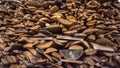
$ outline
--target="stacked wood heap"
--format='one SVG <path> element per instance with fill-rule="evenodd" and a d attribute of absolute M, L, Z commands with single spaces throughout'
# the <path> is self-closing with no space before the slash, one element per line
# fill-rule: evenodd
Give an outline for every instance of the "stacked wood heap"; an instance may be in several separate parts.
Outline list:
<path fill-rule="evenodd" d="M 0 68 L 120 68 L 120 3 L 116 0 L 0 0 Z"/>

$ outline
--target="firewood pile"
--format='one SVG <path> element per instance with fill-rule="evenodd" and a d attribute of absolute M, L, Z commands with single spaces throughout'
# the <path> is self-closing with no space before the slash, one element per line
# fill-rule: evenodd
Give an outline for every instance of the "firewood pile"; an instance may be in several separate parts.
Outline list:
<path fill-rule="evenodd" d="M 120 3 L 116 0 L 0 0 L 0 68 L 120 68 Z"/>

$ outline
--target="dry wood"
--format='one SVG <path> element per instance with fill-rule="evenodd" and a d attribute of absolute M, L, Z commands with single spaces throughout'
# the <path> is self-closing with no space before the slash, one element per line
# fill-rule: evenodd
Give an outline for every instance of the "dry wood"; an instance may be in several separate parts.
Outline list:
<path fill-rule="evenodd" d="M 93 43 L 90 43 L 93 45 L 94 49 L 98 50 L 109 51 L 114 51 L 114 49 L 112 48 L 101 45 Z"/>
<path fill-rule="evenodd" d="M 117 1 L 119 0 L 0 0 L 0 68 L 119 68 L 120 66 L 120 56 L 119 51 L 120 53 L 120 2 Z"/>
<path fill-rule="evenodd" d="M 94 55 L 98 52 L 94 49 L 86 49 L 85 52 L 86 55 Z"/>

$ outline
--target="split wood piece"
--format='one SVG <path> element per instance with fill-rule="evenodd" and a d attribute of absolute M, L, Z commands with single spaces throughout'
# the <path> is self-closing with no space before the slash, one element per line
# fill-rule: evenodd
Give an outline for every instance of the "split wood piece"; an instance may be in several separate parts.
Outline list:
<path fill-rule="evenodd" d="M 75 25 L 74 25 L 69 28 L 69 30 L 75 30 L 76 28 L 76 30 L 83 25 L 77 25 L 79 24 Z"/>
<path fill-rule="evenodd" d="M 74 36 L 77 37 L 86 38 L 87 36 L 87 34 L 81 33 L 75 33 Z"/>
<path fill-rule="evenodd" d="M 77 49 L 67 50 L 69 49 L 62 49 L 64 50 L 59 50 L 59 52 L 63 57 L 67 59 L 71 59 L 75 60 L 80 58 L 83 54 L 83 50 Z"/>
<path fill-rule="evenodd" d="M 53 13 L 58 11 L 59 9 L 60 8 L 56 5 L 52 6 L 50 9 L 50 13 Z"/>
<path fill-rule="evenodd" d="M 96 1 L 88 1 L 90 2 L 86 3 L 88 9 L 93 9 L 100 5 L 100 3 Z"/>
<path fill-rule="evenodd" d="M 84 58 L 84 63 L 86 63 L 92 66 L 96 65 L 95 64 L 95 61 L 92 59 L 88 57 Z"/>
<path fill-rule="evenodd" d="M 47 61 L 47 59 L 40 59 L 39 58 L 38 63 L 42 63 Z"/>
<path fill-rule="evenodd" d="M 16 57 L 21 61 L 25 60 L 25 56 L 22 54 L 17 54 Z"/>
<path fill-rule="evenodd" d="M 116 23 L 112 21 L 113 22 L 109 21 L 107 21 L 103 24 L 108 25 L 112 25 L 116 24 Z"/>
<path fill-rule="evenodd" d="M 4 39 L 0 34 L 0 43 L 4 43 Z"/>
<path fill-rule="evenodd" d="M 98 56 L 94 56 L 96 55 L 90 57 L 90 58 L 97 62 L 99 62 L 99 60 Z"/>
<path fill-rule="evenodd" d="M 4 49 L 6 45 L 0 43 L 0 50 L 4 50 Z"/>
<path fill-rule="evenodd" d="M 62 57 L 59 53 L 55 52 L 51 52 L 53 53 L 51 55 L 59 59 L 63 58 Z"/>
<path fill-rule="evenodd" d="M 9 55 L 9 52 L 3 51 L 1 51 L 2 55 L 4 56 Z"/>
<path fill-rule="evenodd" d="M 27 67 L 24 62 L 25 61 L 20 61 L 19 65 L 20 65 L 21 68 L 27 68 Z"/>
<path fill-rule="evenodd" d="M 44 49 L 49 47 L 52 46 L 53 42 L 54 41 L 51 41 L 47 42 L 41 43 L 35 46 L 40 49 Z"/>
<path fill-rule="evenodd" d="M 55 64 L 59 64 L 60 62 L 58 58 L 52 56 L 51 58 L 55 61 L 53 62 L 58 62 Z M 60 65 L 61 65 L 61 64 L 60 63 Z"/>
<path fill-rule="evenodd" d="M 78 45 L 82 42 L 80 41 L 75 41 L 70 44 L 72 45 Z"/>
<path fill-rule="evenodd" d="M 67 42 L 67 40 L 61 40 L 54 38 L 53 39 L 54 43 L 58 45 L 65 45 L 63 44 Z"/>
<path fill-rule="evenodd" d="M 1 2 L 10 2 L 19 3 L 23 3 L 19 0 L 1 0 Z"/>
<path fill-rule="evenodd" d="M 61 25 L 55 24 L 57 25 L 50 25 L 44 28 L 47 30 L 51 32 L 52 33 L 61 33 L 62 31 Z"/>
<path fill-rule="evenodd" d="M 76 17 L 72 16 L 67 16 L 67 19 L 72 22 L 77 22 L 77 21 Z"/>
<path fill-rule="evenodd" d="M 0 12 L 7 13 L 6 7 L 5 7 L 2 5 L 0 5 Z"/>
<path fill-rule="evenodd" d="M 13 53 L 19 54 L 23 53 L 23 51 L 17 50 L 13 50 Z"/>
<path fill-rule="evenodd" d="M 73 26 L 75 23 L 73 22 L 71 22 L 67 20 L 60 17 L 57 19 L 57 20 L 62 24 L 66 26 L 67 27 Z"/>
<path fill-rule="evenodd" d="M 46 58 L 52 62 L 54 62 L 54 60 L 47 54 L 43 53 L 43 54 Z"/>
<path fill-rule="evenodd" d="M 43 17 L 39 19 L 39 22 L 42 22 L 42 23 L 39 24 L 41 24 L 40 27 L 42 25 L 43 22 L 44 24 L 45 27 L 45 24 L 49 23 L 50 21 L 47 17 Z M 46 25 L 46 26 L 47 26 L 48 25 Z"/>
<path fill-rule="evenodd" d="M 89 41 L 94 42 L 96 40 L 96 36 L 94 35 L 89 35 L 87 39 Z"/>
<path fill-rule="evenodd" d="M 57 39 L 70 40 L 78 40 L 82 41 L 84 39 L 82 38 L 74 37 L 62 35 L 57 35 L 56 39 L 57 37 Z"/>
<path fill-rule="evenodd" d="M 56 48 L 52 47 L 48 48 L 47 48 L 44 53 L 49 53 L 58 51 Z"/>
<path fill-rule="evenodd" d="M 95 20 L 91 20 L 93 21 L 88 21 L 86 25 L 88 26 L 92 26 L 96 24 L 97 21 Z"/>
<path fill-rule="evenodd" d="M 87 27 L 86 26 L 82 26 L 77 29 L 79 31 L 77 32 L 83 33 L 83 31 L 87 29 Z M 85 34 L 86 33 L 84 33 L 84 34 Z"/>
<path fill-rule="evenodd" d="M 26 3 L 28 6 L 41 7 L 48 8 L 49 2 L 39 1 L 29 0 L 31 1 L 27 1 Z"/>
<path fill-rule="evenodd" d="M 62 26 L 62 32 L 64 32 L 68 30 L 65 26 Z"/>
<path fill-rule="evenodd" d="M 56 12 L 52 14 L 53 16 L 49 18 L 52 19 L 53 21 L 57 21 L 57 18 L 62 17 L 63 17 L 63 14 L 59 12 Z"/>
<path fill-rule="evenodd" d="M 38 10 L 34 12 L 42 14 L 44 17 L 50 17 L 49 14 L 51 13 L 43 10 Z"/>
<path fill-rule="evenodd" d="M 6 65 L 7 64 L 9 64 L 8 60 L 5 58 L 1 58 L 1 62 Z"/>
<path fill-rule="evenodd" d="M 98 25 L 94 28 L 101 29 L 107 29 L 107 28 L 104 24 L 100 24 Z"/>
<path fill-rule="evenodd" d="M 119 34 L 119 31 L 118 30 L 114 30 L 105 34 L 106 35 L 110 35 L 115 34 Z"/>
<path fill-rule="evenodd" d="M 94 42 L 102 45 L 107 45 L 105 46 L 109 45 L 107 46 L 113 46 L 115 44 L 108 39 L 106 38 L 100 38 L 98 39 Z"/>
<path fill-rule="evenodd" d="M 36 50 L 32 48 L 28 48 L 27 47 L 28 51 L 32 52 L 30 53 L 37 57 L 40 55 L 36 52 Z"/>
<path fill-rule="evenodd" d="M 3 56 L 2 51 L 0 51 L 0 58 Z"/>
<path fill-rule="evenodd" d="M 42 33 L 36 33 L 38 34 L 34 35 L 34 37 L 46 37 L 48 36 Z"/>
<path fill-rule="evenodd" d="M 112 41 L 116 40 L 110 35 L 105 36 L 111 41 Z"/>
<path fill-rule="evenodd" d="M 42 49 L 36 48 L 35 51 L 36 49 L 37 53 L 42 54 L 44 53 L 44 50 Z"/>
<path fill-rule="evenodd" d="M 18 28 L 20 29 L 16 29 L 15 32 L 16 33 L 29 33 L 26 29 L 22 28 Z"/>
<path fill-rule="evenodd" d="M 65 48 L 68 48 L 70 45 L 71 47 L 72 41 L 71 41 L 67 42 L 67 44 L 65 46 Z"/>
<path fill-rule="evenodd" d="M 84 48 L 82 46 L 78 45 L 73 45 L 69 47 L 70 50 L 74 49 L 78 49 L 83 50 Z"/>
<path fill-rule="evenodd" d="M 82 64 L 83 62 L 84 61 L 77 60 L 65 59 L 60 59 L 61 62 L 72 63 L 78 64 Z"/>
<path fill-rule="evenodd" d="M 28 51 L 26 51 L 23 53 L 27 60 L 27 61 L 32 62 L 33 60 L 33 55 Z"/>
<path fill-rule="evenodd" d="M 110 57 L 114 56 L 116 54 L 114 53 L 108 52 L 104 52 L 104 55 Z"/>
<path fill-rule="evenodd" d="M 16 63 L 17 61 L 16 57 L 14 56 L 6 56 L 6 60 L 7 59 L 9 63 Z"/>
<path fill-rule="evenodd" d="M 41 27 L 38 25 L 34 26 L 30 27 L 32 28 L 27 28 L 30 29 L 32 31 L 33 30 L 37 30 Z"/>
<path fill-rule="evenodd" d="M 20 37 L 22 38 L 18 39 L 18 41 L 25 41 L 29 43 L 32 43 L 36 41 L 34 39 L 30 39 L 27 37 Z"/>
<path fill-rule="evenodd" d="M 92 15 L 88 17 L 87 21 L 91 21 L 93 19 L 93 15 Z M 89 11 L 89 10 L 88 9 L 88 11 Z M 88 23 L 87 24 L 88 26 Z"/>
<path fill-rule="evenodd" d="M 25 48 L 32 48 L 34 44 L 32 43 L 28 43 L 22 46 Z"/>
<path fill-rule="evenodd" d="M 115 56 L 115 58 L 120 64 L 120 56 Z"/>
<path fill-rule="evenodd" d="M 114 49 L 106 46 L 97 44 L 95 43 L 91 43 L 94 49 L 104 51 L 110 51 L 114 52 Z"/>
<path fill-rule="evenodd" d="M 17 64 L 12 64 L 8 67 L 11 68 L 19 68 L 21 67 Z"/>
<path fill-rule="evenodd" d="M 94 55 L 98 52 L 94 49 L 89 48 L 84 51 L 86 55 Z"/>
<path fill-rule="evenodd" d="M 72 31 L 68 31 L 62 32 L 66 35 L 73 35 L 78 32 L 76 31 L 78 30 L 70 30 Z"/>
<path fill-rule="evenodd" d="M 53 37 L 48 37 L 42 38 L 30 37 L 30 39 L 39 40 L 53 40 Z"/>
<path fill-rule="evenodd" d="M 48 36 L 53 36 L 53 34 L 49 31 L 44 29 L 40 29 L 39 31 L 38 29 L 38 33 L 42 33 Z"/>
<path fill-rule="evenodd" d="M 85 30 L 84 29 L 83 33 L 90 34 L 94 33 L 95 32 L 99 32 L 101 30 L 99 29 L 93 28 L 89 28 Z"/>
<path fill-rule="evenodd" d="M 84 45 L 88 48 L 90 48 L 90 46 L 87 41 L 83 40 L 80 42 L 84 44 L 82 45 Z"/>

